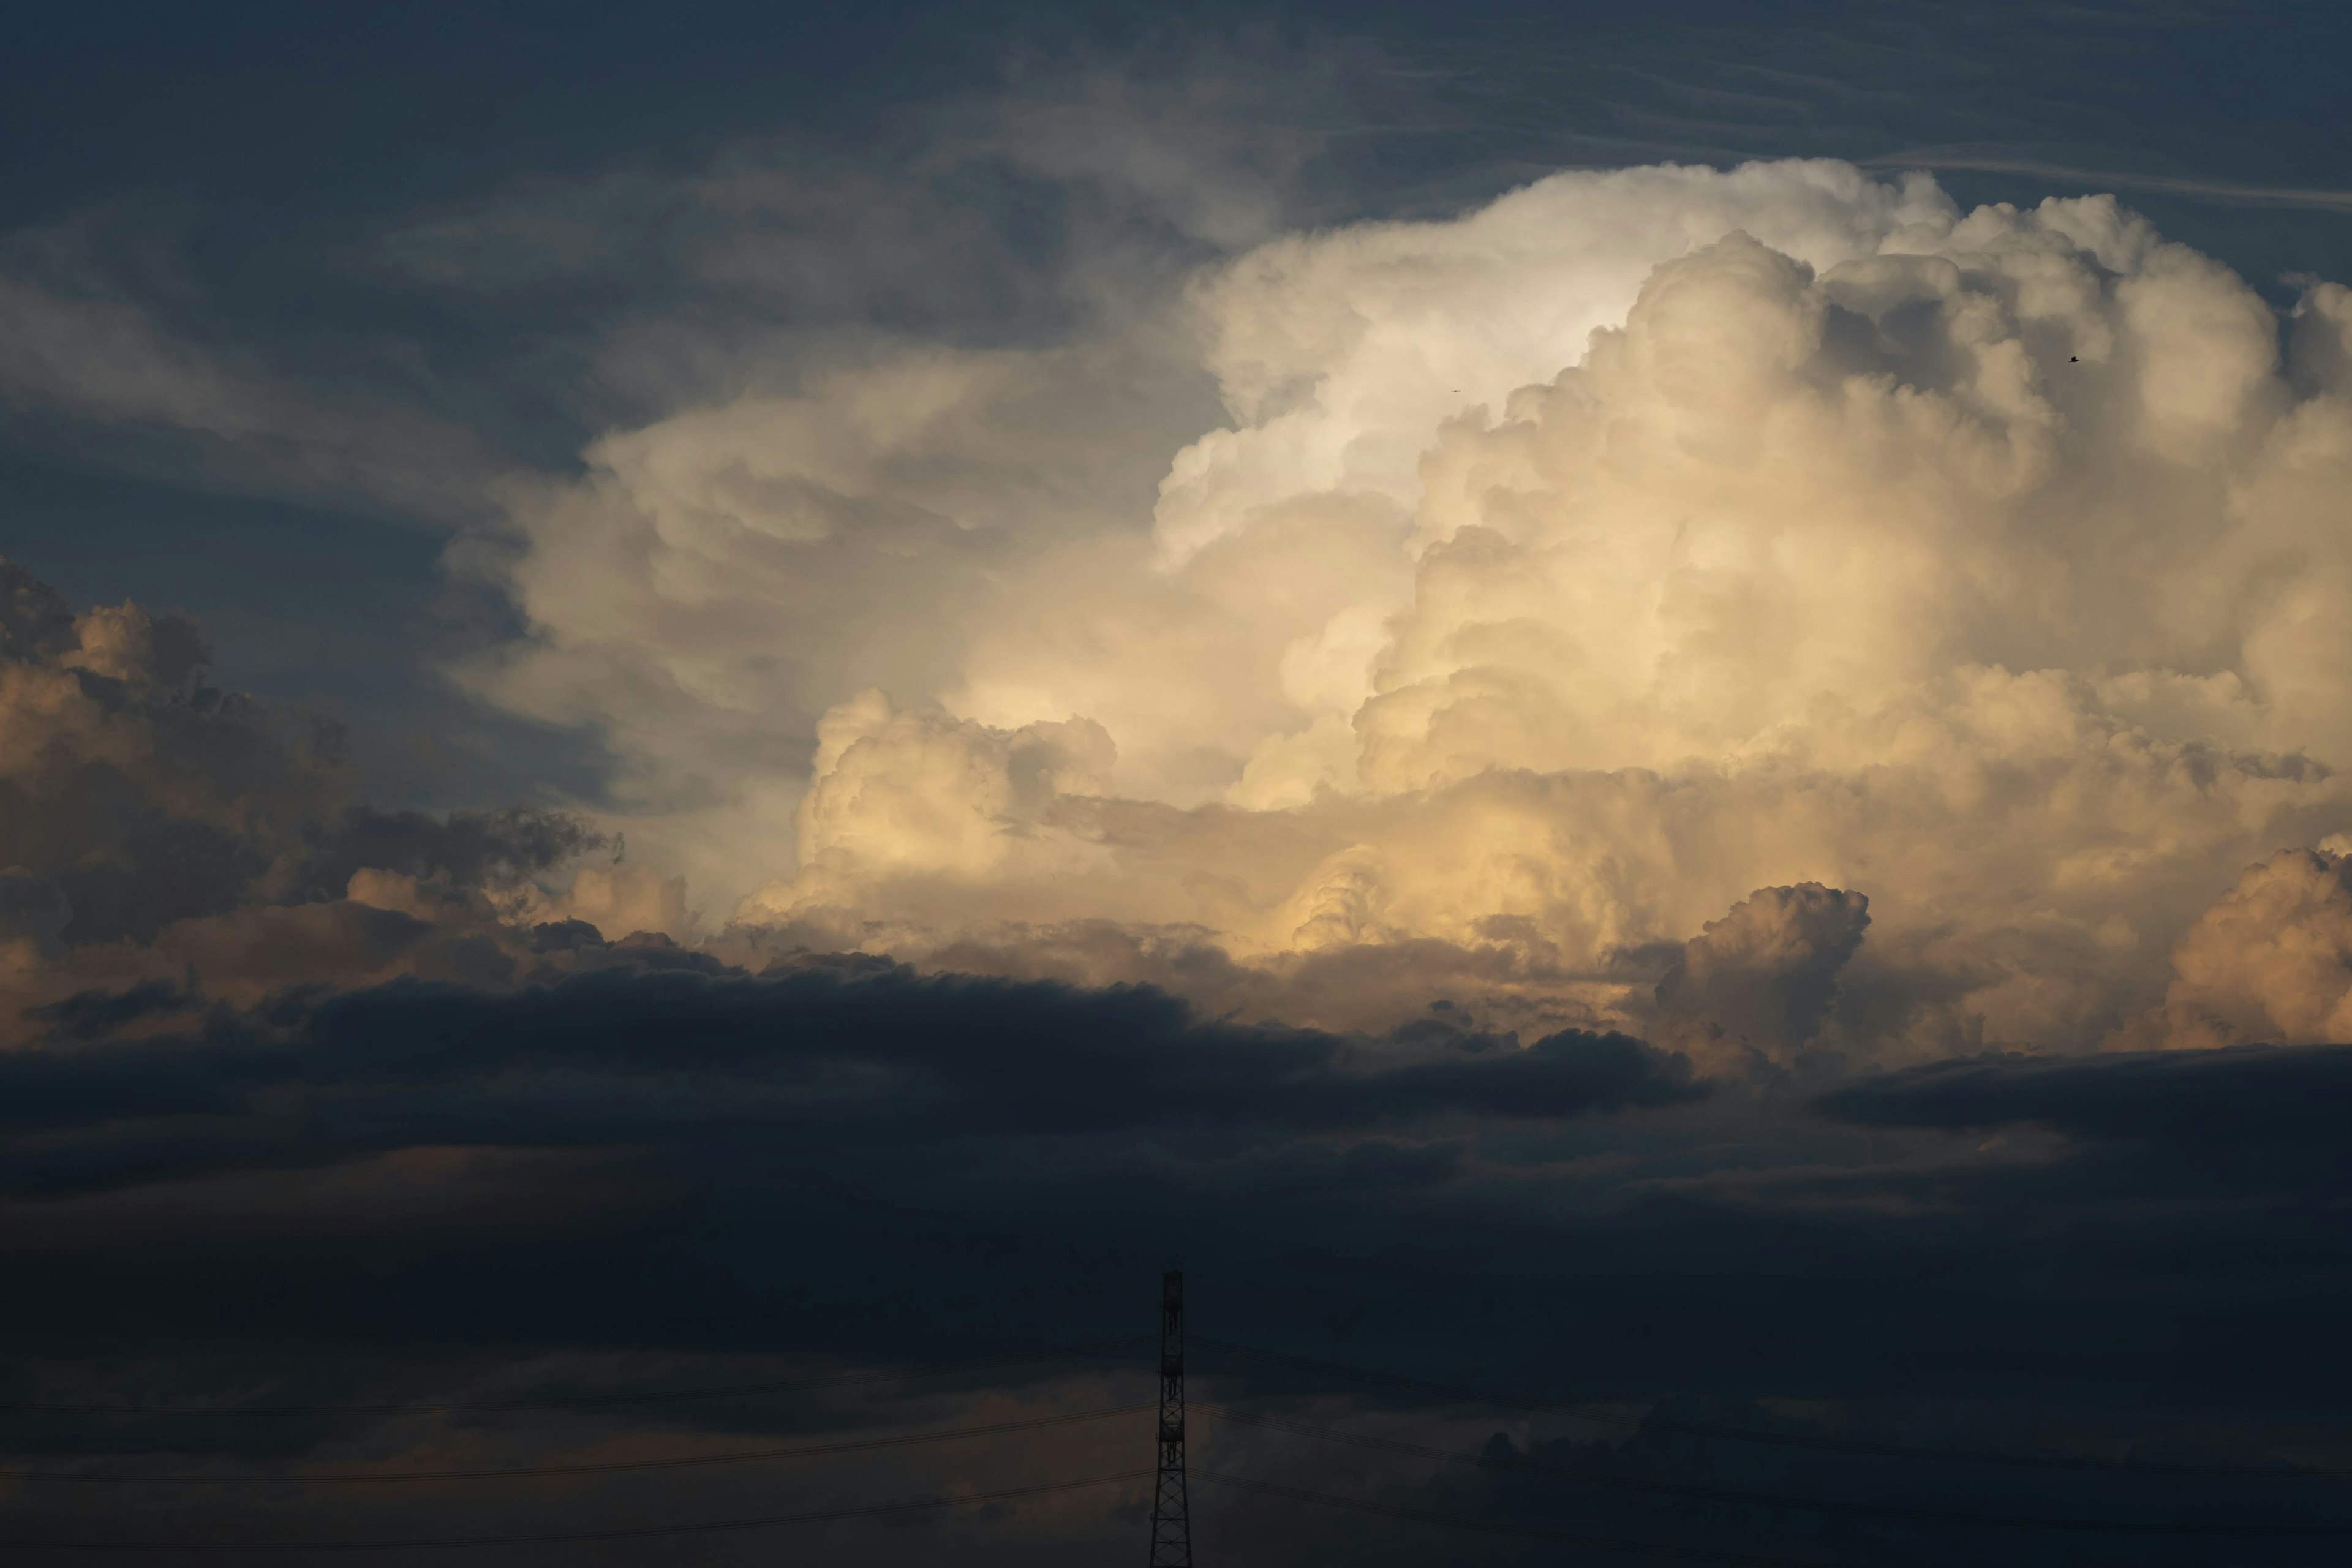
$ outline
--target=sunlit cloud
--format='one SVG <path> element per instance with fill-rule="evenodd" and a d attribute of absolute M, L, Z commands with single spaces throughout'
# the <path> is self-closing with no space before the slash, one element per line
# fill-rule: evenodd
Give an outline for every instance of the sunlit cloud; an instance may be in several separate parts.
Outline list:
<path fill-rule="evenodd" d="M 1536 1008 L 1549 1023 L 1660 1027 L 1664 958 L 1755 891 L 1819 884 L 1871 901 L 1849 979 L 1873 1004 L 1816 1020 L 1840 1050 L 1902 1058 L 1979 1044 L 2087 1047 L 2162 1000 L 2171 946 L 2246 865 L 2351 826 L 2344 554 L 2329 527 L 2352 456 L 2345 290 L 2315 282 L 2284 324 L 2242 280 L 2102 196 L 1963 212 L 1923 175 L 1891 183 L 1817 162 L 1559 174 L 1449 221 L 1368 225 L 1279 238 L 1199 273 L 1144 322 L 1113 318 L 1067 347 L 1011 353 L 912 346 L 821 374 L 795 396 L 744 398 L 601 439 L 586 482 L 548 489 L 515 515 L 520 550 L 501 563 L 534 637 L 471 676 L 486 695 L 614 737 L 645 836 L 677 854 L 707 918 L 915 956 L 1084 922 L 1192 936 L 1250 964 L 1349 945 L 1500 949 L 1561 978 Z M 1154 366 L 1215 378 L 1228 424 L 1171 443 L 1175 408 L 1133 383 Z M 1126 447 L 1086 414 L 1125 408 Z"/>

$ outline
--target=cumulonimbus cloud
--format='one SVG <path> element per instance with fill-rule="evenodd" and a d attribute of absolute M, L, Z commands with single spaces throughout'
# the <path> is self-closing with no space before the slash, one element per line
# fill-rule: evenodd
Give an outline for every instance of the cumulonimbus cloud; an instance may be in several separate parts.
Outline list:
<path fill-rule="evenodd" d="M 604 439 L 586 480 L 524 505 L 506 573 L 534 635 L 474 679 L 499 700 L 616 736 L 635 790 L 632 831 L 669 846 L 740 941 L 845 942 L 919 958 L 950 949 L 1083 980 L 1139 977 L 1171 943 L 1278 973 L 1348 949 L 1488 955 L 1438 967 L 1409 1005 L 1463 991 L 1465 963 L 1517 978 L 1460 998 L 1544 1026 L 1653 1027 L 1675 953 L 1754 892 L 1814 885 L 1869 904 L 1869 933 L 1811 1006 L 1822 1044 L 1899 1060 L 1981 1046 L 2092 1044 L 2162 1000 L 2174 945 L 2245 866 L 2350 827 L 2352 553 L 2339 523 L 2352 458 L 2352 292 L 2314 282 L 2284 320 L 2239 277 L 2102 196 L 1962 211 L 1924 175 L 1885 184 L 1843 163 L 1563 174 L 1447 222 L 1367 225 L 1274 240 L 1199 277 L 1161 318 L 1020 353 L 913 348 L 825 373 L 800 398 L 750 399 Z M 1069 439 L 1053 412 L 1137 401 L 1129 374 L 1155 356 L 1220 386 L 1229 424 L 1159 455 Z"/>
<path fill-rule="evenodd" d="M 1088 984 L 1133 980 L 1302 1026 L 1388 1030 L 1443 1002 L 1497 1030 L 1622 1029 L 1688 1049 L 1712 1068 L 1836 1054 L 1901 1062 L 1992 1046 L 2180 1045 L 2336 1035 L 2332 836 L 2351 829 L 2352 552 L 2338 524 L 2352 465 L 2352 292 L 2313 281 L 2284 319 L 2240 279 L 2102 196 L 1961 212 L 1924 175 L 1892 184 L 1822 162 L 1559 175 L 1446 222 L 1361 225 L 1262 243 L 1143 310 L 1102 310 L 1070 341 L 1024 348 L 874 343 L 771 389 L 601 438 L 584 477 L 519 496 L 508 546 L 468 558 L 515 595 L 530 635 L 464 673 L 495 701 L 600 729 L 621 764 L 605 825 L 655 853 L 553 894 L 532 880 L 590 842 L 533 813 L 437 820 L 354 805 L 325 752 L 257 708 L 205 692 L 194 628 L 130 605 L 74 615 L 17 581 L 7 664 L 26 847 L 0 900 L 0 931 L 35 1007 L 182 982 L 190 964 L 263 991 L 315 970 L 357 983 L 407 972 L 487 980 L 540 972 L 534 925 L 689 934 L 683 872 L 728 963 L 824 947 Z M 1222 395 L 1225 426 L 1186 428 L 1189 378 Z"/>

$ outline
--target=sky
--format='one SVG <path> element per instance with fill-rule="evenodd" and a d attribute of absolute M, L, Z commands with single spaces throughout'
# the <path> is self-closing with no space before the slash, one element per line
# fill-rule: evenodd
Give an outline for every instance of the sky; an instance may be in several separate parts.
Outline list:
<path fill-rule="evenodd" d="M 1095 1562 L 1149 1543 L 1160 1274 L 1187 1279 L 1194 1547 L 1202 1563 L 1766 1562 L 1845 1564 L 2332 1563 L 2352 1528 L 2344 1324 L 2352 1294 L 2352 159 L 2340 10 L 2321 5 L 85 5 L 35 13 L 0 60 L 0 1125 L 2 1544 L 47 1560 L 480 1560 L 543 1563 Z"/>

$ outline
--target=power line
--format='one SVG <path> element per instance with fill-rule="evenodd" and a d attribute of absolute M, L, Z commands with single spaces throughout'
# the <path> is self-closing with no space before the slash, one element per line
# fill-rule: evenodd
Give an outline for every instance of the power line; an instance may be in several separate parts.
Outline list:
<path fill-rule="evenodd" d="M 1373 1450 L 1599 1482 L 1643 1492 L 1771 1508 L 1845 1514 L 1931 1523 L 2119 1533 L 2185 1533 L 2234 1536 L 2326 1536 L 2352 1534 L 2352 1526 L 2235 1526 L 2010 1516 L 1816 1499 L 1658 1480 L 1527 1458 L 1498 1459 L 1404 1440 L 1358 1434 L 1288 1418 L 1248 1414 L 1225 1405 L 1203 1405 L 1223 1420 Z M 1046 1428 L 1139 1414 L 1155 1406 L 1143 1403 L 918 1433 L 709 1455 L 551 1465 L 399 1472 L 317 1472 L 268 1475 L 175 1474 L 0 1469 L 0 1479 L 172 1486 L 319 1485 L 514 1479 L 681 1468 L 789 1459 L 942 1442 Z"/>
<path fill-rule="evenodd" d="M 1484 1393 L 1401 1373 L 1375 1370 L 1195 1334 L 1193 1342 L 1212 1348 L 1369 1383 L 1406 1388 L 1502 1406 L 1560 1414 L 1580 1420 L 1747 1443 L 1916 1460 L 1971 1463 L 2012 1468 L 2169 1476 L 2328 1479 L 2337 1473 L 2308 1466 L 2170 1462 L 2022 1454 L 1878 1443 L 1809 1434 L 1776 1433 L 1648 1414 L 1635 1415 L 1580 1408 L 1558 1400 L 1504 1392 Z M 0 1402 L 0 1413 L 152 1418 L 494 1412 L 541 1409 L 587 1409 L 693 1401 L 867 1385 L 1094 1355 L 1146 1343 L 1148 1336 L 1128 1336 L 1048 1351 L 919 1367 L 666 1391 L 495 1400 L 148 1407 L 31 1402 Z"/>
<path fill-rule="evenodd" d="M 1127 1337 L 1035 1352 L 913 1368 L 667 1391 L 478 1401 L 435 1400 L 403 1402 L 257 1405 L 197 1405 L 153 1407 L 26 1402 L 0 1402 L 0 1413 L 151 1417 L 221 1417 L 454 1412 L 500 1412 L 538 1409 L 586 1408 L 685 1402 L 895 1382 L 1066 1359 L 1076 1359 L 1146 1342 L 1142 1335 Z"/>
<path fill-rule="evenodd" d="M 1212 1405 L 1221 1417 L 1245 1425 L 1365 1448 L 1495 1468 L 1515 1469 L 1597 1482 L 1638 1491 L 1770 1509 L 1848 1514 L 1940 1525 L 1988 1526 L 2053 1531 L 2303 1540 L 2352 1535 L 2352 1525 L 2234 1525 L 1993 1515 L 1912 1507 L 1826 1500 L 1633 1478 L 1527 1459 L 1501 1459 Z M 1139 1404 L 940 1430 L 714 1455 L 499 1468 L 402 1472 L 332 1472 L 276 1476 L 159 1476 L 79 1472 L 0 1471 L 0 1479 L 161 1484 L 328 1484 L 530 1478 L 675 1468 L 877 1449 L 1037 1429 L 1141 1413 L 1153 1405 Z M 0 1548 L 16 1550 L 179 1551 L 402 1550 L 583 1542 L 727 1531 L 879 1515 L 1017 1498 L 1139 1479 L 1156 1471 L 1139 1470 L 951 1498 L 672 1525 L 520 1535 L 319 1542 L 0 1542 Z M 1467 1529 L 1648 1554 L 1743 1563 L 1787 1563 L 1786 1559 L 1579 1534 L 1409 1509 L 1206 1471 L 1213 1480 L 1250 1491 Z M 1370 1373 L 1376 1379 L 1441 1388 L 1414 1379 Z M 1306 1363 L 1326 1370 L 1358 1371 L 1333 1363 Z"/>
<path fill-rule="evenodd" d="M 579 1543 L 736 1531 L 870 1517 L 992 1502 L 1137 1480 L 1155 1474 L 1144 1468 L 1076 1479 L 950 1497 L 748 1518 L 593 1531 L 526 1534 L 379 1540 L 228 1542 L 75 1541 L 4 1540 L 0 1545 L 4 1551 L 150 1551 L 153 1552 L 384 1551 Z"/>
<path fill-rule="evenodd" d="M 1135 1414 L 1153 1408 L 1148 1402 L 1005 1422 L 879 1437 L 684 1457 L 551 1465 L 405 1471 L 293 1472 L 272 1474 L 186 1474 L 0 1469 L 0 1479 L 173 1486 L 314 1485 L 530 1479 L 677 1468 L 776 1460 L 930 1443 L 1055 1426 Z"/>
<path fill-rule="evenodd" d="M 1683 1547 L 1517 1525 L 1370 1501 L 1202 1469 L 1196 1472 L 1203 1478 L 1239 1489 L 1297 1500 L 1315 1502 L 1353 1510 L 1491 1533 L 1642 1554 L 1780 1568 L 1808 1568 L 1795 1560 L 1693 1547 Z"/>
<path fill-rule="evenodd" d="M 1493 1468 L 1505 1468 L 1596 1481 L 1640 1491 L 1778 1509 L 1873 1517 L 1915 1522 L 2078 1532 L 2217 1536 L 2237 1538 L 2323 1538 L 2352 1535 L 2352 1525 L 2247 1525 L 2145 1521 L 2003 1515 L 1806 1498 L 1647 1479 L 1615 1473 L 1519 1458 L 1490 1458 L 1402 1440 L 1350 1434 L 1308 1423 L 1243 1414 L 1222 1405 L 1200 1405 L 1238 1423 L 1362 1447 Z"/>
<path fill-rule="evenodd" d="M 1906 1459 L 1972 1463 L 2015 1468 L 2185 1477 L 2254 1477 L 2307 1479 L 2340 1479 L 2339 1473 L 2307 1466 L 2169 1462 L 2038 1455 L 1886 1444 L 1806 1434 L 1779 1433 L 1664 1416 L 1589 1410 L 1559 1400 L 1507 1393 L 1485 1393 L 1406 1374 L 1372 1370 L 1195 1334 L 1193 1342 L 1216 1349 L 1370 1383 L 1435 1393 L 1453 1400 L 1563 1415 L 1576 1419 L 1733 1441 Z"/>

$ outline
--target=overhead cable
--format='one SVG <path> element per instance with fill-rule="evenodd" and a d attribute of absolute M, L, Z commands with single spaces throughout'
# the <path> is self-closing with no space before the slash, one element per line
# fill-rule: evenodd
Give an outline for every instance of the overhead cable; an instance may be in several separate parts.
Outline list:
<path fill-rule="evenodd" d="M 836 1374 L 821 1377 L 669 1390 L 488 1400 L 442 1400 L 236 1405 L 229 1405 L 146 1406 L 28 1402 L 0 1402 L 0 1413 L 39 1414 L 163 1418 L 189 1416 L 253 1417 L 363 1414 L 427 1414 L 586 1408 L 688 1402 L 898 1382 L 1066 1359 L 1079 1359 L 1146 1342 L 1141 1335 L 1020 1354 L 932 1365 Z"/>
<path fill-rule="evenodd" d="M 549 1465 L 400 1471 L 301 1471 L 259 1474 L 0 1469 L 0 1480 L 134 1484 L 170 1486 L 332 1485 L 516 1479 L 679 1468 L 778 1460 L 932 1443 L 1050 1427 L 1135 1414 L 1155 1408 L 1148 1402 L 997 1423 L 887 1436 L 750 1450 L 631 1460 L 592 1461 Z"/>
<path fill-rule="evenodd" d="M 1517 1458 L 1497 1458 L 1394 1439 L 1352 1434 L 1308 1423 L 1244 1414 L 1222 1405 L 1195 1402 L 1195 1408 L 1214 1411 L 1224 1420 L 1351 1446 L 1492 1468 L 1503 1468 L 1594 1481 L 1638 1491 L 1761 1507 L 1870 1517 L 1920 1523 L 2011 1528 L 2047 1531 L 2216 1536 L 2237 1538 L 2321 1538 L 2352 1536 L 2352 1524 L 2259 1525 L 2007 1515 L 1817 1499 L 1647 1479 L 1614 1472 Z"/>
<path fill-rule="evenodd" d="M 948 1509 L 1120 1483 L 1147 1478 L 1155 1472 L 1143 1468 L 1066 1481 L 907 1501 L 734 1519 L 575 1531 L 424 1538 L 208 1542 L 115 1540 L 59 1541 L 0 1539 L 0 1552 L 138 1552 L 418 1551 L 479 1547 L 568 1544 L 740 1531 Z"/>
<path fill-rule="evenodd" d="M 1723 1440 L 1915 1460 L 1970 1463 L 2013 1468 L 2185 1477 L 2338 1478 L 2341 1473 L 2306 1466 L 2158 1461 L 2019 1453 L 1891 1444 L 1799 1433 L 1780 1433 L 1659 1415 L 1595 1410 L 1559 1399 L 1471 1389 L 1404 1374 L 1363 1368 L 1195 1334 L 1192 1343 L 1366 1383 L 1391 1385 L 1442 1394 L 1451 1400 L 1560 1415 L 1576 1419 Z"/>
<path fill-rule="evenodd" d="M 1234 1476 L 1208 1468 L 1194 1472 L 1204 1479 L 1243 1490 L 1296 1500 L 1314 1502 L 1367 1513 L 1526 1539 L 1559 1542 L 1622 1552 L 1778 1568 L 1809 1568 L 1794 1559 L 1629 1540 L 1526 1526 L 1387 1504 Z"/>

